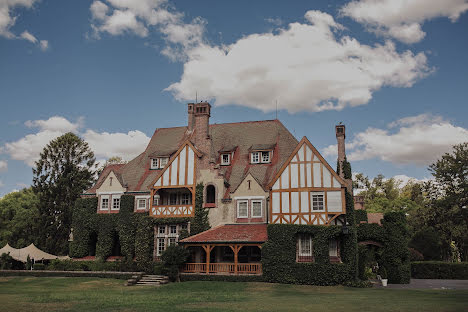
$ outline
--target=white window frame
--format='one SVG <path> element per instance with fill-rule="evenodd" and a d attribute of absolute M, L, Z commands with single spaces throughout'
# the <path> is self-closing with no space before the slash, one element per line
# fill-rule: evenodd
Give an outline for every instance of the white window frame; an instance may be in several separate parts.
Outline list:
<path fill-rule="evenodd" d="M 329 242 L 329 257 L 337 257 L 339 256 L 338 247 L 338 240 L 334 239 L 330 239 Z M 331 248 L 334 247 L 333 249 Z M 334 254 L 331 253 L 333 252 Z"/>
<path fill-rule="evenodd" d="M 169 239 L 168 237 L 168 242 L 167 246 L 169 247 L 170 246 L 177 245 L 177 238 L 175 237 L 170 237 Z"/>
<path fill-rule="evenodd" d="M 153 197 L 153 206 L 159 206 L 160 204 L 160 196 L 159 194 L 155 194 Z"/>
<path fill-rule="evenodd" d="M 111 210 L 114 211 L 119 211 L 121 206 L 121 195 L 112 195 L 112 199 L 111 203 L 112 201 Z M 118 200 L 118 208 L 114 208 L 114 205 L 116 200 Z"/>
<path fill-rule="evenodd" d="M 324 192 L 311 192 L 310 195 L 311 203 L 312 207 L 312 212 L 321 212 L 325 211 L 325 196 Z M 322 198 L 322 209 L 314 209 L 314 196 L 321 196 Z"/>
<path fill-rule="evenodd" d="M 166 239 L 164 238 L 158 238 L 157 241 L 157 256 L 161 256 L 162 252 L 166 250 Z M 162 245 L 162 249 L 161 247 Z"/>
<path fill-rule="evenodd" d="M 158 228 L 158 236 L 161 235 L 165 236 L 167 232 L 166 225 L 159 225 Z M 164 233 L 161 233 L 161 229 L 164 229 Z"/>
<path fill-rule="evenodd" d="M 150 170 L 151 169 L 163 169 L 167 164 L 169 160 L 169 157 L 159 157 L 155 158 L 151 158 Z"/>
<path fill-rule="evenodd" d="M 298 255 L 301 257 L 312 257 L 313 255 L 313 249 L 312 236 L 310 235 L 303 234 L 298 236 Z M 307 245 L 308 245 L 309 252 L 304 251 L 305 248 L 303 248 L 303 242 Z"/>
<path fill-rule="evenodd" d="M 169 157 L 163 157 L 159 158 L 159 167 L 160 169 L 164 168 L 167 164 L 169 160 Z"/>
<path fill-rule="evenodd" d="M 262 151 L 261 154 L 261 163 L 270 163 L 271 161 L 271 156 L 270 151 Z M 264 155 L 267 155 L 268 157 L 268 159 L 266 160 L 264 160 Z"/>
<path fill-rule="evenodd" d="M 254 218 L 259 218 L 263 217 L 263 200 L 251 200 L 251 217 Z M 255 215 L 254 212 L 254 203 L 260 203 L 260 215 Z"/>
<path fill-rule="evenodd" d="M 177 227 L 177 225 L 169 225 L 169 232 L 168 234 L 172 236 L 174 236 L 178 234 Z M 175 232 L 172 232 L 172 231 L 175 227 Z"/>
<path fill-rule="evenodd" d="M 137 210 L 145 210 L 147 207 L 147 200 L 144 198 L 138 198 L 136 199 L 137 201 Z M 143 205 L 140 204 L 143 203 Z"/>
<path fill-rule="evenodd" d="M 237 218 L 248 218 L 249 216 L 249 200 L 238 200 L 237 203 Z M 239 210 L 240 212 L 240 204 L 242 203 L 246 203 L 246 214 L 245 216 L 241 216 Z"/>
<path fill-rule="evenodd" d="M 231 154 L 227 153 L 223 153 L 222 155 L 221 153 L 221 165 L 230 165 L 231 163 Z M 227 156 L 227 161 L 225 161 L 224 157 Z"/>
<path fill-rule="evenodd" d="M 260 163 L 261 155 L 261 153 L 259 152 L 251 152 L 251 162 L 252 164 L 256 164 Z"/>
<path fill-rule="evenodd" d="M 157 158 L 152 158 L 151 161 L 151 169 L 159 169 L 159 159 Z"/>
<path fill-rule="evenodd" d="M 101 195 L 100 202 L 100 210 L 107 211 L 109 210 L 111 202 L 110 201 L 110 195 Z M 103 208 L 103 200 L 106 199 L 107 199 L 107 208 Z"/>

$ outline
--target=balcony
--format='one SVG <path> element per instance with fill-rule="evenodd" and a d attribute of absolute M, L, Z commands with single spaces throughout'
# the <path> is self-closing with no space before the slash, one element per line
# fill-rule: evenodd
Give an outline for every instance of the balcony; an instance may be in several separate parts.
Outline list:
<path fill-rule="evenodd" d="M 231 275 L 229 274 L 237 275 L 262 275 L 262 267 L 261 263 L 237 263 L 239 264 L 231 263 L 186 263 L 183 268 L 182 273 L 208 274 Z"/>

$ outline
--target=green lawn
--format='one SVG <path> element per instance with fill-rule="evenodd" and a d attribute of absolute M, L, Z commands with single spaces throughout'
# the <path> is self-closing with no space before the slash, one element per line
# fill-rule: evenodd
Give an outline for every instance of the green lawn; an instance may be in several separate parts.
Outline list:
<path fill-rule="evenodd" d="M 88 278 L 46 278 L 24 277 L 0 277 L 0 311 L 182 311 L 350 311 L 468 311 L 468 291 L 442 290 L 363 289 L 339 287 L 324 287 L 258 283 L 196 282 L 174 283 L 159 287 L 126 287 L 123 280 Z"/>

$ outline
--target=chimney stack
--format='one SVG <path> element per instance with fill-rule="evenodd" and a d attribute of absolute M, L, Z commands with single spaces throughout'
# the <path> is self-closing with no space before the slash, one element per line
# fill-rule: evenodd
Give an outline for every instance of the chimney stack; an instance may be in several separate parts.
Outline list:
<path fill-rule="evenodd" d="M 339 175 L 346 183 L 347 190 L 352 194 L 352 179 L 351 177 L 345 178 L 345 174 L 343 169 L 343 164 L 346 159 L 345 144 L 345 137 L 346 139 L 345 130 L 345 125 L 341 124 L 335 126 L 335 130 L 336 134 L 338 151 L 338 163 Z"/>
<path fill-rule="evenodd" d="M 195 122 L 194 118 L 195 118 L 194 112 L 194 108 L 195 104 L 193 103 L 188 103 L 188 129 L 189 131 L 193 131 L 194 130 Z"/>
<path fill-rule="evenodd" d="M 211 139 L 209 133 L 209 121 L 211 110 L 211 106 L 208 102 L 204 102 L 194 103 L 188 103 L 188 130 L 194 131 L 192 138 L 194 144 L 196 148 L 204 154 L 207 155 L 206 159 L 210 158 L 211 152 Z"/>

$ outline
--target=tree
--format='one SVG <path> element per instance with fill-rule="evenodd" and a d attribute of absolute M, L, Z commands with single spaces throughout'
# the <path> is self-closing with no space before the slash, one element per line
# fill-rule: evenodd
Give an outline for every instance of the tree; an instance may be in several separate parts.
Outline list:
<path fill-rule="evenodd" d="M 27 246 L 32 243 L 37 243 L 37 240 L 39 229 L 38 223 L 39 219 L 39 212 L 38 208 L 39 202 L 38 196 L 33 191 L 31 187 L 20 191 L 9 193 L 0 199 L 0 246 L 3 246 L 7 243 L 16 248 L 22 248 Z"/>
<path fill-rule="evenodd" d="M 468 258 L 468 186 L 468 142 L 453 146 L 453 153 L 447 153 L 429 167 L 434 177 L 434 181 L 427 182 L 424 186 L 428 203 L 419 212 L 420 218 L 419 222 L 421 227 L 426 226 L 434 229 L 439 234 L 442 241 L 444 254 L 447 259 L 453 258 L 451 253 L 452 249 L 452 242 L 454 242 L 462 260 L 467 262 Z"/>
<path fill-rule="evenodd" d="M 194 235 L 210 229 L 209 221 L 208 216 L 209 210 L 203 207 L 203 189 L 204 187 L 202 183 L 198 183 L 196 187 L 195 198 L 195 208 L 194 217 L 190 227 L 190 235 Z"/>
<path fill-rule="evenodd" d="M 93 169 L 95 161 L 94 153 L 90 149 L 87 143 L 73 133 L 66 133 L 50 142 L 43 150 L 33 169 L 33 188 L 40 198 L 39 209 L 41 217 L 41 231 L 39 237 L 39 246 L 51 253 L 58 254 L 68 254 L 68 240 L 71 227 L 72 211 L 75 201 L 83 191 L 89 188 L 93 184 L 95 173 Z"/>
<path fill-rule="evenodd" d="M 117 164 L 125 164 L 128 162 L 124 160 L 123 159 L 123 158 L 119 156 L 113 156 L 106 160 L 106 161 L 103 165 L 98 168 L 96 172 L 96 173 L 98 177 L 102 172 L 108 165 Z"/>

